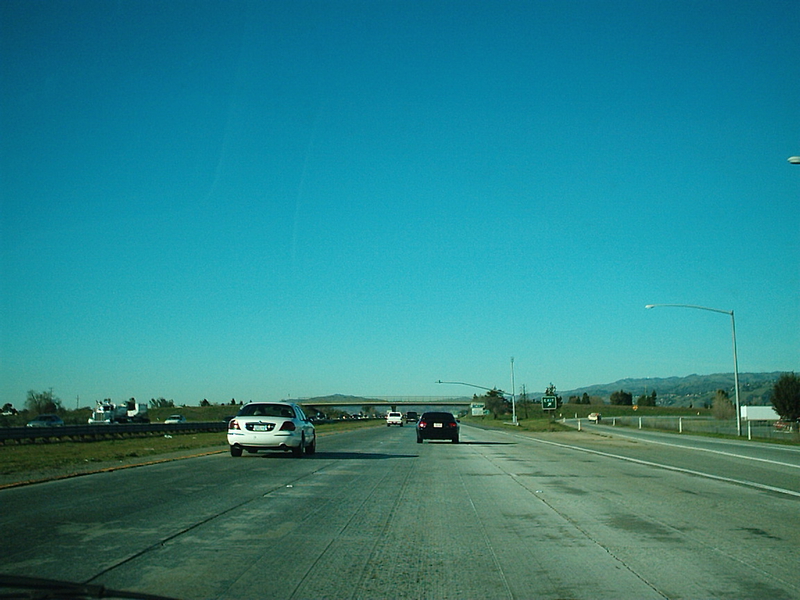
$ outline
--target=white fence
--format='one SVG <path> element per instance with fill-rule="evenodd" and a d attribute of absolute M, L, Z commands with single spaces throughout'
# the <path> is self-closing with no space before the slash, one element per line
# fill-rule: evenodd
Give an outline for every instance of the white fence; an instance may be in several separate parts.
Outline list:
<path fill-rule="evenodd" d="M 735 436 L 737 432 L 737 424 L 735 419 L 727 420 L 720 420 L 708 417 L 631 416 L 631 417 L 604 417 L 601 423 L 606 425 L 677 431 L 681 433 L 715 433 Z M 775 429 L 773 422 L 742 420 L 742 436 L 749 438 L 792 440 L 798 437 L 798 431 L 793 432 Z"/>

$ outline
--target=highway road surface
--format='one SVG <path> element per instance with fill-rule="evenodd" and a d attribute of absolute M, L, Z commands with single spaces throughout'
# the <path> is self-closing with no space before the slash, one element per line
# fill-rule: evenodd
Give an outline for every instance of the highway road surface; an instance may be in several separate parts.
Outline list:
<path fill-rule="evenodd" d="M 317 456 L 298 459 L 284 454 L 231 456 L 221 454 L 1 490 L 0 531 L 3 537 L 1 573 L 73 580 L 186 599 L 525 599 L 800 599 L 800 453 L 757 443 L 700 441 L 680 436 L 640 437 L 640 432 L 599 426 L 573 432 L 525 435 L 510 427 L 501 431 L 462 426 L 462 443 L 416 442 L 413 428 L 375 428 L 320 437 Z"/>

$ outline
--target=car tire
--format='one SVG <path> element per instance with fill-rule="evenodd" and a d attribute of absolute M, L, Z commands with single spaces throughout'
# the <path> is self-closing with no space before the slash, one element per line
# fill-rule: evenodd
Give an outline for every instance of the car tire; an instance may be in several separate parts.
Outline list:
<path fill-rule="evenodd" d="M 240 457 L 242 456 L 243 450 L 240 446 L 232 445 L 230 447 L 230 453 L 232 457 Z"/>
<path fill-rule="evenodd" d="M 459 443 L 459 437 L 457 436 L 453 438 L 452 437 L 452 442 L 455 443 Z"/>
<path fill-rule="evenodd" d="M 419 436 L 417 436 L 417 443 L 419 444 L 423 443 L 423 438 Z"/>
<path fill-rule="evenodd" d="M 303 434 L 300 445 L 292 448 L 292 453 L 294 457 L 300 458 L 303 456 L 305 445 L 305 437 Z"/>
<path fill-rule="evenodd" d="M 314 455 L 316 451 L 316 438 L 314 438 L 310 444 L 306 446 L 305 451 L 306 455 Z"/>

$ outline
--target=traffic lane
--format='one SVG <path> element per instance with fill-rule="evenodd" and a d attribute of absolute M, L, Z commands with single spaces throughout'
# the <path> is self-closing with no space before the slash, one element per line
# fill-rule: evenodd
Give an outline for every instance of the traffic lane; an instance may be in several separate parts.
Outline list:
<path fill-rule="evenodd" d="M 781 579 L 780 572 L 795 572 L 797 541 L 776 538 L 772 507 L 746 526 L 720 532 L 709 525 L 727 506 L 730 485 L 709 491 L 707 481 L 550 445 L 464 426 L 461 444 L 429 442 L 416 444 L 412 428 L 378 428 L 370 432 L 334 436 L 319 445 L 318 459 L 298 461 L 279 455 L 232 457 L 219 456 L 174 463 L 178 470 L 156 477 L 150 467 L 130 470 L 148 475 L 127 488 L 134 494 L 129 506 L 148 502 L 147 488 L 174 484 L 181 500 L 174 518 L 185 519 L 180 531 L 141 539 L 142 532 L 114 521 L 95 530 L 88 544 L 109 544 L 109 536 L 127 547 L 96 563 L 86 545 L 71 546 L 64 530 L 52 539 L 61 549 L 62 577 L 67 578 L 85 563 L 94 563 L 96 581 L 114 587 L 189 598 L 326 597 L 330 598 L 419 597 L 551 598 L 748 597 L 795 598 L 799 592 Z M 750 555 L 759 554 L 768 565 L 743 566 L 736 558 L 739 547 Z M 150 517 L 157 518 L 171 503 L 166 495 L 148 505 Z M 760 507 L 765 501 L 754 494 L 746 501 Z M 792 522 L 798 515 L 785 509 L 782 514 Z M 712 548 L 702 541 L 720 539 Z"/>
<path fill-rule="evenodd" d="M 381 439 L 371 439 L 382 455 L 399 457 L 391 460 L 341 459 L 304 478 L 192 530 L 103 575 L 98 581 L 110 587 L 164 593 L 184 598 L 490 598 L 662 598 L 655 590 L 575 526 L 538 500 L 512 477 L 497 470 L 480 449 L 482 444 L 435 442 L 416 444 L 413 429 L 386 428 Z M 487 472 L 494 480 L 487 486 Z"/>
<path fill-rule="evenodd" d="M 674 468 L 679 468 L 748 484 L 784 490 L 791 494 L 800 494 L 800 453 L 797 448 L 753 442 L 707 439 L 697 436 L 689 436 L 659 432 L 631 430 L 599 425 L 581 429 L 585 435 L 576 439 L 576 445 L 588 449 L 601 450 L 603 445 L 600 441 L 606 436 L 631 442 L 619 446 L 621 455 L 631 459 L 642 460 Z"/>
<path fill-rule="evenodd" d="M 288 485 L 333 461 L 346 461 L 355 457 L 382 458 L 366 431 L 361 437 L 365 442 L 348 443 L 346 434 L 321 436 L 318 443 L 318 460 L 296 459 L 289 453 L 246 455 L 238 459 L 222 454 L 106 472 L 9 489 L 0 491 L 0 530 L 4 538 L 2 572 L 18 575 L 86 581 L 109 568 L 196 526 Z"/>
<path fill-rule="evenodd" d="M 605 445 L 606 455 L 586 453 L 576 449 L 576 441 L 587 435 L 573 432 L 540 435 L 541 439 L 502 431 L 481 433 L 484 442 L 479 445 L 487 460 L 580 530 L 620 561 L 620 565 L 641 577 L 666 597 L 699 598 L 796 598 L 800 593 L 800 578 L 796 566 L 800 557 L 800 534 L 792 524 L 800 520 L 800 503 L 796 498 L 612 458 L 622 447 L 639 445 L 629 441 L 602 437 L 596 441 Z M 545 552 L 549 549 L 533 547 L 530 552 Z M 575 571 L 585 577 L 586 568 Z M 500 439 L 514 443 L 497 444 Z"/>
<path fill-rule="evenodd" d="M 399 447 L 387 454 L 411 455 L 419 447 L 419 462 L 431 477 L 395 465 L 378 470 L 385 478 L 377 480 L 368 465 L 357 464 L 359 479 L 332 488 L 359 490 L 357 506 L 350 506 L 349 495 L 337 497 L 317 514 L 336 515 L 334 508 L 342 507 L 333 532 L 312 518 L 303 537 L 303 486 L 284 489 L 286 506 L 275 509 L 285 518 L 261 520 L 264 511 L 237 513 L 235 521 L 215 524 L 220 530 L 201 539 L 212 542 L 207 554 L 197 554 L 198 540 L 176 539 L 155 563 L 166 569 L 159 574 L 150 567 L 153 580 L 140 583 L 160 589 L 177 581 L 181 563 L 193 566 L 188 572 L 211 572 L 215 567 L 230 574 L 230 587 L 217 589 L 217 597 L 258 597 L 266 584 L 279 597 L 384 597 L 389 589 L 395 597 L 645 597 L 654 590 L 651 578 L 668 591 L 682 572 L 687 578 L 672 596 L 757 597 L 747 592 L 754 589 L 773 598 L 792 597 L 762 578 L 746 589 L 731 573 L 743 571 L 743 581 L 753 581 L 748 572 L 725 555 L 681 531 L 693 527 L 679 520 L 681 514 L 649 515 L 634 509 L 663 500 L 666 494 L 661 488 L 647 497 L 637 495 L 646 470 L 638 465 L 623 477 L 616 462 L 604 458 L 604 471 L 600 471 L 594 457 L 575 457 L 575 450 L 560 455 L 563 449 L 539 450 L 533 462 L 530 446 L 482 434 L 471 443 L 465 427 L 465 444 L 431 443 Z M 259 573 L 281 572 L 281 580 L 264 582 Z M 219 565 L 225 551 L 232 553 L 232 564 Z M 317 490 L 304 494 L 316 500 L 327 495 Z M 386 443 L 397 443 L 398 431 L 387 434 Z M 453 468 L 434 468 L 448 456 Z M 464 485 L 454 485 L 448 474 L 458 474 Z M 231 528 L 245 539 L 225 539 Z M 265 506 L 276 507 L 281 495 L 274 495 Z M 679 541 L 687 546 L 681 554 L 672 551 Z M 596 484 L 611 477 L 612 489 Z M 639 554 L 654 555 L 638 565 Z M 477 564 L 477 569 L 464 571 L 463 564 Z M 267 550 L 259 532 L 271 541 Z M 715 565 L 714 569 L 697 567 L 697 563 Z M 630 507 L 618 498 L 632 497 Z M 189 557 L 179 550 L 187 542 Z M 411 493 L 418 481 L 422 492 Z M 626 489 L 623 483 L 633 481 L 633 489 Z M 291 518 L 293 507 L 302 513 Z M 286 553 L 296 558 L 286 564 Z M 710 520 L 705 513 L 698 521 Z"/>

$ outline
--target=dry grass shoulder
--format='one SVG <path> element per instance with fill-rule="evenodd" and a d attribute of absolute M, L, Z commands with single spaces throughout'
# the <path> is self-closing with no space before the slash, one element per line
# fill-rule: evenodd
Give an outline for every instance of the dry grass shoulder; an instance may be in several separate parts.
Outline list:
<path fill-rule="evenodd" d="M 0 447 L 0 487 L 23 482 L 38 481 L 66 477 L 138 464 L 144 464 L 158 460 L 170 460 L 198 454 L 227 450 L 224 433 L 201 433 L 169 436 L 155 436 L 86 442 L 56 442 L 29 444 L 7 444 Z"/>

